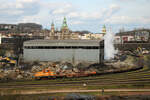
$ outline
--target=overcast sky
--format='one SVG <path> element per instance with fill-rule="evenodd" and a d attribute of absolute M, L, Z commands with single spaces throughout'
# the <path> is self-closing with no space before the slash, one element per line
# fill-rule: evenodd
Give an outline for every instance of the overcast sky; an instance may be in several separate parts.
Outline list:
<path fill-rule="evenodd" d="M 42 24 L 44 28 L 50 29 L 51 22 L 54 21 L 54 22 L 56 28 L 60 29 L 64 15 L 67 19 L 68 25 L 71 30 L 88 30 L 92 32 L 101 32 L 101 29 L 104 24 L 108 27 L 111 27 L 113 32 L 117 32 L 120 28 L 124 28 L 126 30 L 130 30 L 136 28 L 150 28 L 150 0 L 0 0 L 0 23 L 9 23 L 13 24 L 27 22 L 32 22 Z"/>

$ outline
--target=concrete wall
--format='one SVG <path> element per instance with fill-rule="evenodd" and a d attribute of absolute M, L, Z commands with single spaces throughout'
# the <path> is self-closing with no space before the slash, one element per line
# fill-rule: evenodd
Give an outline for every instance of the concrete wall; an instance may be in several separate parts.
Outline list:
<path fill-rule="evenodd" d="M 98 63 L 99 61 L 99 49 L 28 49 L 24 48 L 24 60 L 27 61 L 36 61 L 34 60 L 43 61 L 50 61 L 54 62 L 59 61 L 65 61 L 75 64 L 82 62 L 94 63 Z"/>

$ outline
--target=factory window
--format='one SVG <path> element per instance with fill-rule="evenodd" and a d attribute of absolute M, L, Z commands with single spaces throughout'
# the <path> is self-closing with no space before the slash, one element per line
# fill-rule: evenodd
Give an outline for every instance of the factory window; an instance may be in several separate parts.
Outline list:
<path fill-rule="evenodd" d="M 73 49 L 77 49 L 78 48 L 74 46 L 70 47 Z"/>
<path fill-rule="evenodd" d="M 99 49 L 99 46 L 24 46 L 25 49 Z"/>
<path fill-rule="evenodd" d="M 64 49 L 64 46 L 59 46 L 61 47 L 56 47 L 59 49 Z"/>
<path fill-rule="evenodd" d="M 49 49 L 49 47 L 47 46 L 45 46 L 45 49 Z"/>
<path fill-rule="evenodd" d="M 65 49 L 71 49 L 71 47 L 70 46 L 66 46 Z"/>

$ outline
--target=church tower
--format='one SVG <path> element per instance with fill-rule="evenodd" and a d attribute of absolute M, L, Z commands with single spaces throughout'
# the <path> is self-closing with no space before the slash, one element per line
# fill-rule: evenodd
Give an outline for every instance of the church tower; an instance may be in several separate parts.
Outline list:
<path fill-rule="evenodd" d="M 51 32 L 54 32 L 55 31 L 54 24 L 52 21 L 51 28 Z"/>
<path fill-rule="evenodd" d="M 68 25 L 67 26 L 67 21 L 65 17 L 64 18 L 63 23 L 61 29 L 61 39 L 69 39 L 70 38 Z"/>
<path fill-rule="evenodd" d="M 106 26 L 104 25 L 102 29 L 102 32 L 105 36 L 106 32 Z"/>
<path fill-rule="evenodd" d="M 52 21 L 50 33 L 49 35 L 50 39 L 55 39 L 55 30 L 54 23 Z"/>

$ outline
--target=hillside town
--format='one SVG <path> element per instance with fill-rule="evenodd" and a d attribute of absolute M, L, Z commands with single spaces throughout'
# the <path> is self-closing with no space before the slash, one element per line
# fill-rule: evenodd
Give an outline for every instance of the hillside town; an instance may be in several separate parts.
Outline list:
<path fill-rule="evenodd" d="M 103 38 L 106 33 L 107 29 L 105 25 L 101 25 L 103 26 L 102 29 L 99 30 L 99 33 L 94 33 L 87 31 L 72 31 L 67 24 L 67 19 L 64 17 L 61 28 L 59 29 L 55 27 L 54 22 L 51 23 L 51 26 L 49 26 L 49 29 L 44 29 L 43 30 L 42 25 L 34 23 L 28 23 L 10 24 L 0 24 L 0 33 L 1 43 L 7 43 L 12 42 L 11 39 L 14 39 L 18 37 L 22 38 L 31 39 L 42 39 L 59 40 L 63 40 L 68 39 L 79 40 L 83 39 L 92 40 L 99 40 L 103 39 Z M 125 30 L 118 32 L 120 33 L 114 33 L 115 35 L 115 43 L 119 43 L 129 41 L 149 41 L 149 35 L 150 29 L 139 28 L 131 31 L 123 31 Z"/>
<path fill-rule="evenodd" d="M 76 39 L 74 40 L 81 39 L 102 39 L 102 38 L 106 32 L 106 28 L 105 25 L 102 27 L 104 28 L 102 28 L 100 33 L 96 33 L 94 34 L 90 32 L 86 31 L 71 31 L 71 28 L 70 30 L 67 24 L 67 19 L 64 17 L 62 25 L 59 31 L 58 28 L 55 27 L 54 22 L 51 23 L 51 26 L 49 26 L 49 29 L 44 29 L 43 30 L 42 25 L 41 25 L 34 23 L 19 23 L 18 25 L 14 24 L 0 24 L 0 29 L 1 37 L 4 38 L 11 38 L 15 36 L 19 36 L 32 38 L 37 37 L 45 39 L 56 39 L 60 40 L 65 39 Z"/>

